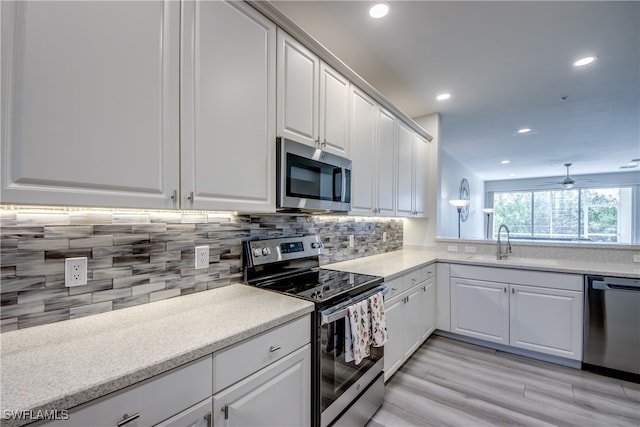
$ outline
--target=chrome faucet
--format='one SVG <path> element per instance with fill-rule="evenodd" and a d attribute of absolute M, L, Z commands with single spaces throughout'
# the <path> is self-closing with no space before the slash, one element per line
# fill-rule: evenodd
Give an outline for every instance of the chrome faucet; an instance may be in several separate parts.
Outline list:
<path fill-rule="evenodd" d="M 506 259 L 512 251 L 510 241 L 510 236 L 508 227 L 504 224 L 501 224 L 498 230 L 497 253 L 497 259 L 499 260 Z M 506 247 L 503 251 L 503 245 L 501 239 L 501 234 L 503 227 L 506 231 L 507 235 Z"/>

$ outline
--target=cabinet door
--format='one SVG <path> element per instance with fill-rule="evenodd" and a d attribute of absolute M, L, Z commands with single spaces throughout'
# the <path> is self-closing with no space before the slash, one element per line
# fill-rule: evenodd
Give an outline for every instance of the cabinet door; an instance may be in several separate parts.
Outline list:
<path fill-rule="evenodd" d="M 422 325 L 421 329 L 422 333 L 421 342 L 427 339 L 435 329 L 436 317 L 436 287 L 434 278 L 428 279 L 420 285 L 421 293 L 421 302 L 420 304 L 422 312 Z"/>
<path fill-rule="evenodd" d="M 408 359 L 416 350 L 421 345 L 422 341 L 424 323 L 423 319 L 424 315 L 424 311 L 422 306 L 423 296 L 422 286 L 418 285 L 408 291 L 406 297 L 406 301 L 404 305 L 404 323 L 403 327 L 404 335 L 404 360 Z"/>
<path fill-rule="evenodd" d="M 424 217 L 426 213 L 426 194 L 428 183 L 427 181 L 428 177 L 427 171 L 428 159 L 428 144 L 427 140 L 416 134 L 414 141 L 414 169 L 415 181 L 413 199 L 414 197 L 414 214 L 420 217 Z"/>
<path fill-rule="evenodd" d="M 450 293 L 450 271 L 449 264 L 443 263 L 437 263 L 436 266 L 436 328 L 444 331 L 451 332 L 451 321 L 450 310 L 451 306 Z"/>
<path fill-rule="evenodd" d="M 512 346 L 554 355 L 576 360 L 582 360 L 582 344 L 583 332 L 582 327 L 583 317 L 582 292 L 533 287 L 527 286 L 511 285 L 510 304 L 510 342 Z"/>
<path fill-rule="evenodd" d="M 278 135 L 287 138 L 316 147 L 319 140 L 318 132 L 319 108 L 319 58 L 283 31 L 278 30 L 278 55 L 277 59 L 278 75 L 278 96 L 277 100 L 278 126 Z"/>
<path fill-rule="evenodd" d="M 350 146 L 352 163 L 352 212 L 371 215 L 374 211 L 375 203 L 374 196 L 375 158 L 375 116 L 377 107 L 374 101 L 358 89 L 354 87 L 351 92 Z"/>
<path fill-rule="evenodd" d="M 41 2 L 2 2 L 2 169 L 2 201 L 8 203 L 155 208 L 172 208 L 175 204 L 171 196 L 179 184 L 179 84 L 180 3 L 171 1 L 112 2 L 45 1 Z"/>
<path fill-rule="evenodd" d="M 396 209 L 398 215 L 409 216 L 413 216 L 413 195 L 413 167 L 412 158 L 414 133 L 407 125 L 399 121 L 398 124 L 398 155 L 397 178 L 397 204 Z"/>
<path fill-rule="evenodd" d="M 303 347 L 230 387 L 213 396 L 213 425 L 220 427 L 240 426 L 244 427 L 255 426 L 305 426 L 310 424 L 311 420 L 310 345 L 308 344 Z"/>
<path fill-rule="evenodd" d="M 401 365 L 404 359 L 403 340 L 404 329 L 403 320 L 403 309 L 404 301 L 400 298 L 389 304 L 385 304 L 385 318 L 387 326 L 388 339 L 384 346 L 384 362 L 385 382 L 389 379 Z"/>
<path fill-rule="evenodd" d="M 276 29 L 273 23 L 242 2 L 217 2 L 189 2 L 184 4 L 183 23 L 182 128 L 182 206 L 186 208 L 275 212 L 275 135 Z"/>
<path fill-rule="evenodd" d="M 211 427 L 212 407 L 212 399 L 211 397 L 191 407 L 163 422 L 156 425 L 156 427 Z"/>
<path fill-rule="evenodd" d="M 509 344 L 509 306 L 508 285 L 499 283 L 465 279 L 451 278 L 450 288 L 451 294 L 451 332 L 507 345 Z"/>
<path fill-rule="evenodd" d="M 396 137 L 396 118 L 392 114 L 378 107 L 377 122 L 377 173 L 376 177 L 377 181 L 377 203 L 378 213 L 387 216 L 391 216 L 395 215 L 395 189 Z"/>
<path fill-rule="evenodd" d="M 320 115 L 319 119 L 320 135 L 319 134 L 322 149 L 340 156 L 348 157 L 348 129 L 349 107 L 349 81 L 343 76 L 324 63 L 321 63 L 320 70 Z"/>

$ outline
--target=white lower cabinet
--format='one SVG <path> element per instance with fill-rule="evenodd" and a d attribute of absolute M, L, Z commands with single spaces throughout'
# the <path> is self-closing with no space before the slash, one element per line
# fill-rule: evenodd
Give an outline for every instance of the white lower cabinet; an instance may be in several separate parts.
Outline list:
<path fill-rule="evenodd" d="M 207 426 L 205 416 L 211 412 L 212 376 L 212 357 L 208 356 L 190 364 L 173 370 L 97 400 L 69 412 L 69 419 L 52 421 L 45 424 L 47 427 L 56 426 L 100 427 L 117 425 L 131 427 L 152 426 L 167 420 L 168 424 L 161 425 L 200 425 Z M 176 413 L 184 421 L 177 424 Z M 169 423 L 170 418 L 175 421 Z M 203 419 L 198 419 L 201 414 Z"/>
<path fill-rule="evenodd" d="M 155 427 L 212 427 L 212 398 L 210 397 L 159 424 Z"/>
<path fill-rule="evenodd" d="M 388 340 L 385 346 L 384 365 L 385 381 L 389 379 L 397 370 L 419 347 L 435 329 L 435 289 L 434 266 L 427 266 L 411 272 L 386 284 L 390 291 L 385 298 L 385 315 L 388 333 Z"/>
<path fill-rule="evenodd" d="M 517 347 L 573 359 L 581 359 L 582 346 L 583 304 L 583 296 L 582 292 L 532 287 L 528 286 L 511 285 L 509 318 L 510 322 L 510 345 Z"/>
<path fill-rule="evenodd" d="M 509 307 L 508 288 L 507 284 L 456 278 L 451 278 L 451 316 L 452 322 L 451 331 L 459 334 L 494 342 L 509 345 L 509 320 L 508 313 Z"/>
<path fill-rule="evenodd" d="M 229 427 L 234 426 L 302 426 L 309 425 L 311 419 L 310 410 L 310 374 L 311 370 L 310 343 L 298 350 L 215 395 L 213 399 L 213 425 Z"/>
<path fill-rule="evenodd" d="M 311 387 L 310 316 L 305 316 L 215 353 L 213 359 L 213 423 L 216 427 L 247 426 L 305 426 L 311 423 Z"/>
<path fill-rule="evenodd" d="M 451 332 L 487 341 L 574 360 L 582 360 L 583 308 L 582 276 L 577 275 L 495 268 L 451 265 L 450 289 L 451 293 Z"/>

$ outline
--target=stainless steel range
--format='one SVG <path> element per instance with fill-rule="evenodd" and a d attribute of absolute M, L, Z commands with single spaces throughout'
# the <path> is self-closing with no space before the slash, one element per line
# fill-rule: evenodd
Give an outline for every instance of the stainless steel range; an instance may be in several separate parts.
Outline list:
<path fill-rule="evenodd" d="M 243 242 L 244 277 L 247 284 L 287 294 L 314 302 L 316 307 L 312 322 L 312 414 L 311 425 L 316 426 L 364 425 L 380 407 L 384 398 L 383 361 L 384 347 L 371 347 L 371 355 L 357 364 L 345 361 L 345 324 L 347 307 L 380 292 L 386 293 L 386 287 L 382 284 L 383 278 L 374 276 L 342 272 L 319 267 L 319 257 L 323 252 L 323 245 L 318 236 L 303 236 Z"/>

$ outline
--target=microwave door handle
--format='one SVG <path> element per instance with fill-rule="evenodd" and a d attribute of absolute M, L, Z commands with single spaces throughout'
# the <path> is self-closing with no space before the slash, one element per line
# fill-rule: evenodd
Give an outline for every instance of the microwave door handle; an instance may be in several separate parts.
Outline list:
<path fill-rule="evenodd" d="M 344 203 L 346 200 L 346 188 L 347 184 L 346 173 L 345 167 L 341 168 L 341 174 L 342 178 L 341 182 L 342 186 L 341 191 L 341 197 L 340 201 Z"/>

